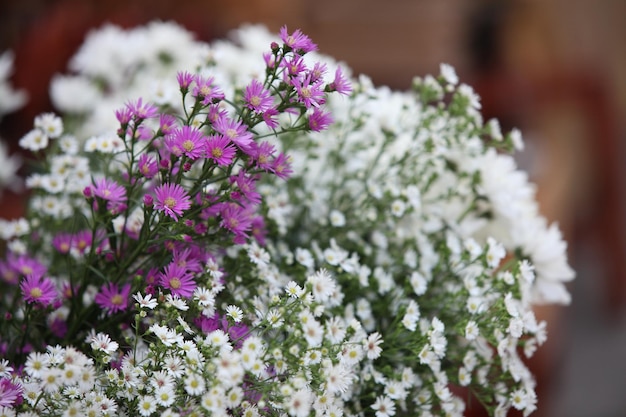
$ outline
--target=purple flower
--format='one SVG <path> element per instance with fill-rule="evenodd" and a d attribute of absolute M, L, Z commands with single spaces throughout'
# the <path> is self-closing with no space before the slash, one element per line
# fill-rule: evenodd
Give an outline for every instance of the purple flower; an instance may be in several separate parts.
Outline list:
<path fill-rule="evenodd" d="M 236 152 L 236 148 L 232 145 L 230 140 L 221 135 L 210 135 L 206 144 L 206 157 L 213 160 L 216 163 L 221 166 L 225 166 L 231 164 Z"/>
<path fill-rule="evenodd" d="M 154 177 L 158 171 L 158 165 L 155 159 L 149 156 L 148 154 L 144 153 L 139 157 L 138 164 L 138 169 L 140 174 L 149 179 Z"/>
<path fill-rule="evenodd" d="M 235 243 L 244 243 L 247 236 L 247 232 L 252 228 L 252 222 L 251 211 L 248 207 L 243 207 L 235 203 L 228 204 L 224 204 L 220 212 L 222 219 L 220 226 L 232 232 L 235 236 Z"/>
<path fill-rule="evenodd" d="M 247 154 L 252 150 L 253 136 L 241 122 L 232 119 L 228 117 L 220 117 L 214 124 L 213 126 L 216 131 L 231 141 Z"/>
<path fill-rule="evenodd" d="M 25 276 L 32 275 L 37 277 L 41 277 L 47 272 L 47 268 L 42 264 L 38 261 L 26 255 L 16 257 L 12 254 L 7 257 L 8 266 L 14 271 L 20 274 Z"/>
<path fill-rule="evenodd" d="M 345 95 L 349 95 L 352 91 L 352 87 L 350 82 L 344 75 L 340 66 L 336 68 L 335 75 L 333 82 L 328 85 L 330 91 L 335 91 L 341 94 Z"/>
<path fill-rule="evenodd" d="M 205 138 L 203 133 L 199 130 L 190 126 L 183 126 L 182 128 L 173 130 L 165 139 L 165 143 L 169 150 L 175 155 L 179 156 L 185 154 L 190 160 L 195 160 L 203 156 Z"/>
<path fill-rule="evenodd" d="M 271 166 L 271 160 L 275 151 L 275 147 L 270 143 L 266 141 L 262 141 L 259 145 L 254 151 L 252 156 L 255 160 L 256 166 L 264 170 L 269 170 Z"/>
<path fill-rule="evenodd" d="M 111 180 L 106 178 L 101 178 L 95 183 L 92 191 L 94 195 L 108 201 L 110 205 L 115 205 L 120 204 L 125 202 L 126 196 L 126 189 L 122 186 L 118 184 L 115 180 Z"/>
<path fill-rule="evenodd" d="M 21 402 L 23 389 L 20 385 L 13 382 L 5 377 L 0 379 L 0 407 L 11 407 L 15 404 L 19 404 Z"/>
<path fill-rule="evenodd" d="M 164 288 L 169 289 L 172 295 L 177 295 L 183 297 L 190 297 L 193 293 L 196 287 L 196 284 L 191 273 L 184 267 L 182 267 L 173 262 L 165 267 L 163 272 L 159 273 L 159 282 Z"/>
<path fill-rule="evenodd" d="M 245 88 L 244 95 L 244 100 L 248 108 L 256 112 L 263 113 L 273 106 L 273 99 L 270 93 L 259 80 L 253 79 L 251 83 Z"/>
<path fill-rule="evenodd" d="M 309 128 L 313 131 L 319 132 L 326 129 L 333 123 L 333 119 L 330 113 L 324 111 L 318 108 L 314 108 L 313 113 L 309 117 Z"/>
<path fill-rule="evenodd" d="M 155 196 L 156 200 L 154 203 L 154 208 L 163 212 L 175 220 L 178 220 L 178 216 L 181 216 L 184 210 L 188 209 L 191 205 L 190 199 L 183 187 L 177 184 L 166 183 L 161 185 L 155 189 Z"/>
<path fill-rule="evenodd" d="M 99 293 L 95 296 L 95 301 L 100 307 L 104 309 L 110 314 L 123 311 L 127 309 L 131 290 L 131 285 L 127 283 L 120 290 L 118 285 L 114 283 L 109 283 L 102 286 Z"/>
<path fill-rule="evenodd" d="M 21 282 L 20 286 L 24 300 L 29 303 L 38 303 L 45 306 L 51 304 L 57 297 L 58 293 L 53 283 L 49 278 L 45 278 L 32 275 L 28 275 Z"/>
<path fill-rule="evenodd" d="M 207 105 L 218 101 L 224 99 L 224 94 L 220 88 L 214 85 L 214 78 L 212 77 L 205 78 L 199 75 L 195 75 L 195 80 L 196 84 L 191 94 L 199 100 L 201 100 L 203 105 Z"/>
<path fill-rule="evenodd" d="M 159 113 L 157 107 L 149 103 L 144 103 L 141 97 L 135 102 L 131 102 L 126 104 L 126 108 L 130 111 L 134 118 L 138 120 L 142 120 L 154 117 Z"/>
<path fill-rule="evenodd" d="M 159 123 L 159 130 L 163 135 L 167 135 L 172 132 L 177 125 L 177 120 L 175 116 L 168 114 L 160 114 Z"/>
<path fill-rule="evenodd" d="M 67 254 L 71 248 L 73 235 L 69 233 L 57 233 L 52 240 L 52 244 L 55 249 L 62 254 Z"/>
<path fill-rule="evenodd" d="M 313 51 L 317 50 L 317 45 L 313 43 L 309 37 L 305 35 L 298 29 L 297 29 L 291 34 L 288 33 L 287 26 L 283 26 L 280 30 L 280 37 L 283 42 L 285 46 L 302 54 Z"/>
<path fill-rule="evenodd" d="M 177 79 L 181 92 L 185 93 L 187 92 L 189 87 L 193 81 L 194 79 L 194 75 L 186 71 L 182 72 L 178 72 L 177 75 Z"/>
<path fill-rule="evenodd" d="M 237 176 L 231 176 L 229 180 L 230 180 L 231 184 L 236 183 L 238 188 L 250 203 L 255 204 L 260 204 L 261 200 L 261 196 L 256 190 L 256 178 L 248 175 L 246 173 L 244 170 L 240 170 Z"/>
<path fill-rule="evenodd" d="M 280 153 L 274 160 L 271 167 L 271 171 L 277 176 L 282 179 L 287 179 L 293 172 L 289 158 L 286 154 Z"/>
<path fill-rule="evenodd" d="M 294 86 L 298 94 L 300 101 L 304 104 L 306 108 L 317 107 L 325 102 L 325 96 L 321 82 L 313 83 L 311 80 L 311 74 L 310 74 L 302 79 L 295 78 L 293 81 Z"/>

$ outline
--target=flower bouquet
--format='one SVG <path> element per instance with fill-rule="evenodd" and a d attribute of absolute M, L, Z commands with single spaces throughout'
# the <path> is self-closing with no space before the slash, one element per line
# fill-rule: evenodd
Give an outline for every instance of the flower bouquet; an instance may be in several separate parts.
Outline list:
<path fill-rule="evenodd" d="M 277 37 L 258 26 L 242 27 L 227 41 L 200 43 L 177 24 L 157 22 L 128 31 L 109 25 L 91 33 L 70 63 L 71 74 L 54 77 L 50 92 L 58 114 L 42 114 L 19 142 L 38 162 L 25 180 L 31 196 L 25 218 L 3 221 L 1 228 L 7 249 L 0 266 L 0 352 L 0 416 L 395 416 L 462 416 L 469 397 L 481 402 L 491 415 L 504 416 L 512 407 L 529 415 L 536 407 L 535 382 L 524 363 L 546 339 L 545 323 L 534 318 L 534 304 L 569 302 L 564 282 L 573 278 L 559 229 L 540 216 L 528 176 L 517 169 L 510 152 L 524 145 L 519 130 L 503 134 L 496 120 L 482 121 L 479 99 L 469 86 L 460 83 L 453 68 L 443 63 L 440 75 L 415 78 L 410 91 L 398 92 L 374 86 L 366 76 L 355 78 L 332 58 L 318 54 L 316 45 L 304 33 L 283 27 Z"/>

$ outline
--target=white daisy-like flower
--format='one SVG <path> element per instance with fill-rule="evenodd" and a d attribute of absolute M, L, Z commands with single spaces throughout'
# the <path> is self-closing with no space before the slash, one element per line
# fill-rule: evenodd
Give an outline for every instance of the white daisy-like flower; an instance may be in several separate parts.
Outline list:
<path fill-rule="evenodd" d="M 133 297 L 137 302 L 138 303 L 140 308 L 144 308 L 153 309 L 158 306 L 157 300 L 152 298 L 152 294 L 146 294 L 145 296 L 138 292 L 137 294 L 133 295 Z"/>
<path fill-rule="evenodd" d="M 110 336 L 103 333 L 99 333 L 93 336 L 89 342 L 92 348 L 97 351 L 101 351 L 109 355 L 117 351 L 120 345 L 116 342 L 111 340 Z"/>
<path fill-rule="evenodd" d="M 241 322 L 244 316 L 242 309 L 237 306 L 233 305 L 228 305 L 226 308 L 226 315 L 230 317 L 236 322 Z"/>
<path fill-rule="evenodd" d="M 186 392 L 190 395 L 200 395 L 205 392 L 206 386 L 203 376 L 193 373 L 189 373 L 184 380 L 184 388 Z"/>
<path fill-rule="evenodd" d="M 60 137 L 63 132 L 63 123 L 62 119 L 58 116 L 52 113 L 45 113 L 36 117 L 34 121 L 34 127 L 39 129 L 50 138 L 56 138 Z"/>
<path fill-rule="evenodd" d="M 32 151 L 36 151 L 44 149 L 48 146 L 49 141 L 49 137 L 45 133 L 39 129 L 33 129 L 20 139 L 19 142 L 20 147 Z"/>
<path fill-rule="evenodd" d="M 142 396 L 139 400 L 137 404 L 137 408 L 139 412 L 139 414 L 145 417 L 149 416 L 156 411 L 157 404 L 157 400 L 154 396 L 148 395 L 146 396 Z"/>
<path fill-rule="evenodd" d="M 370 407 L 376 411 L 376 417 L 389 417 L 394 416 L 396 412 L 395 405 L 392 399 L 386 396 L 378 396 L 375 401 Z"/>
<path fill-rule="evenodd" d="M 469 320 L 465 328 L 465 338 L 469 340 L 473 340 L 476 339 L 479 335 L 479 329 L 477 323 L 473 320 Z"/>

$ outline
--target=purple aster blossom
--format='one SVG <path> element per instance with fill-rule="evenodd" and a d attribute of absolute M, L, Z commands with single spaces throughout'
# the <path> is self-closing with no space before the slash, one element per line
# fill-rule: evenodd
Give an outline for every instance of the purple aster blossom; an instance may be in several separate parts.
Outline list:
<path fill-rule="evenodd" d="M 184 210 L 188 209 L 191 205 L 190 198 L 184 188 L 178 184 L 168 183 L 158 186 L 155 190 L 155 196 L 154 209 L 165 212 L 165 214 L 177 221 L 179 216 L 181 216 Z"/>
<path fill-rule="evenodd" d="M 4 377 L 0 379 L 0 407 L 6 407 L 10 408 L 14 405 L 17 405 L 21 403 L 23 390 L 22 386 L 14 382 L 8 378 Z"/>
<path fill-rule="evenodd" d="M 208 107 L 207 117 L 207 121 L 211 124 L 213 124 L 223 117 L 227 117 L 228 113 L 225 108 L 224 108 L 219 104 L 213 104 Z"/>
<path fill-rule="evenodd" d="M 169 289 L 172 295 L 177 295 L 183 297 L 188 297 L 192 296 L 194 291 L 196 288 L 196 284 L 193 278 L 193 275 L 183 267 L 178 266 L 177 264 L 172 262 L 165 267 L 163 271 L 159 275 L 159 284 L 163 286 L 164 288 Z"/>
<path fill-rule="evenodd" d="M 297 77 L 301 74 L 305 73 L 307 71 L 307 67 L 302 57 L 298 55 L 293 56 L 283 60 L 280 65 L 287 70 L 287 76 L 285 80 L 289 84 L 289 78 Z"/>
<path fill-rule="evenodd" d="M 294 78 L 292 83 L 296 89 L 299 98 L 306 108 L 317 107 L 325 102 L 325 94 L 323 90 L 321 81 L 315 83 L 311 81 L 311 74 L 303 78 Z"/>
<path fill-rule="evenodd" d="M 244 95 L 244 100 L 248 108 L 258 113 L 263 113 L 273 106 L 273 99 L 270 93 L 259 80 L 253 79 L 251 83 L 245 88 Z"/>
<path fill-rule="evenodd" d="M 318 50 L 317 49 L 317 45 L 312 42 L 310 38 L 302 33 L 300 29 L 296 29 L 292 34 L 288 34 L 288 30 L 286 25 L 280 29 L 279 35 L 285 46 L 301 54 L 302 54 Z"/>
<path fill-rule="evenodd" d="M 159 131 L 164 135 L 168 135 L 174 130 L 177 125 L 177 120 L 175 116 L 168 114 L 164 113 L 159 116 Z"/>
<path fill-rule="evenodd" d="M 92 235 L 92 231 L 86 229 L 76 233 L 73 238 L 72 241 L 73 246 L 79 253 L 83 254 L 86 250 L 90 248 L 93 242 Z"/>
<path fill-rule="evenodd" d="M 262 116 L 265 123 L 270 129 L 276 129 L 279 125 L 277 118 L 277 117 L 279 113 L 277 109 L 275 108 L 270 108 L 263 113 Z"/>
<path fill-rule="evenodd" d="M 249 154 L 253 147 L 253 136 L 241 122 L 234 120 L 228 117 L 222 117 L 215 121 L 213 126 L 216 131 L 231 141 L 243 151 L 247 154 Z"/>
<path fill-rule="evenodd" d="M 124 126 L 124 125 L 128 125 L 131 120 L 132 120 L 133 112 L 128 106 L 127 106 L 122 109 L 119 109 L 115 111 L 115 115 L 119 123 Z"/>
<path fill-rule="evenodd" d="M 225 96 L 222 90 L 218 87 L 214 85 L 214 77 L 205 78 L 200 75 L 195 75 L 195 85 L 192 91 L 192 95 L 202 102 L 203 105 L 208 105 L 212 103 L 215 103 L 225 98 Z"/>
<path fill-rule="evenodd" d="M 313 111 L 309 118 L 309 128 L 313 131 L 319 132 L 328 128 L 334 121 L 330 113 L 322 110 L 316 107 Z"/>
<path fill-rule="evenodd" d="M 183 126 L 182 128 L 174 129 L 165 139 L 165 143 L 171 153 L 177 156 L 184 155 L 192 160 L 196 160 L 203 156 L 204 152 L 204 143 L 206 139 L 203 133 L 197 128 L 190 126 Z"/>
<path fill-rule="evenodd" d="M 236 203 L 229 203 L 222 206 L 220 212 L 222 219 L 220 226 L 228 230 L 234 234 L 234 242 L 238 244 L 242 244 L 246 242 L 248 230 L 250 232 L 252 225 L 252 210 L 248 207 L 243 207 Z"/>
<path fill-rule="evenodd" d="M 326 63 L 316 62 L 313 68 L 310 72 L 311 82 L 315 82 L 322 81 L 322 77 L 327 73 L 328 69 Z"/>
<path fill-rule="evenodd" d="M 118 312 L 122 312 L 128 309 L 128 307 L 131 289 L 131 284 L 127 283 L 120 289 L 117 283 L 107 283 L 101 287 L 100 291 L 95 298 L 95 303 L 102 308 L 107 311 L 108 314 L 113 314 Z"/>
<path fill-rule="evenodd" d="M 148 102 L 144 103 L 141 97 L 135 102 L 130 102 L 126 104 L 126 108 L 130 110 L 132 115 L 135 119 L 140 121 L 146 119 L 152 118 L 158 115 L 158 108 L 154 105 Z"/>
<path fill-rule="evenodd" d="M 265 170 L 269 170 L 271 167 L 271 161 L 273 156 L 275 152 L 275 147 L 270 142 L 264 141 L 257 146 L 252 155 L 255 161 L 255 165 L 259 168 Z"/>
<path fill-rule="evenodd" d="M 124 203 L 126 199 L 126 189 L 120 185 L 114 180 L 103 177 L 96 181 L 92 189 L 94 195 L 112 204 L 117 204 Z"/>
<path fill-rule="evenodd" d="M 52 244 L 55 249 L 61 254 L 65 254 L 69 253 L 69 252 L 72 247 L 72 243 L 73 235 L 69 233 L 57 233 L 52 240 Z"/>
<path fill-rule="evenodd" d="M 33 275 L 29 275 L 24 278 L 20 284 L 20 286 L 24 300 L 29 303 L 38 303 L 45 306 L 50 304 L 57 298 L 58 293 L 51 279 Z"/>
<path fill-rule="evenodd" d="M 155 159 L 148 155 L 144 153 L 139 157 L 138 164 L 138 170 L 140 174 L 146 178 L 151 179 L 157 174 L 158 170 L 158 165 Z"/>
<path fill-rule="evenodd" d="M 261 200 L 261 196 L 256 190 L 256 181 L 258 178 L 258 176 L 249 176 L 243 169 L 238 172 L 237 176 L 232 176 L 229 178 L 230 184 L 235 183 L 243 195 L 250 203 L 255 204 L 260 204 Z"/>
<path fill-rule="evenodd" d="M 17 257 L 11 253 L 7 258 L 8 266 L 14 271 L 23 276 L 33 275 L 31 276 L 41 277 L 47 272 L 47 268 L 41 263 L 35 259 L 26 255 L 22 255 Z"/>
<path fill-rule="evenodd" d="M 231 164 L 236 154 L 236 149 L 230 140 L 221 135 L 210 135 L 205 145 L 206 151 L 206 157 L 213 160 L 216 163 L 221 166 L 226 166 Z"/>
<path fill-rule="evenodd" d="M 349 95 L 352 91 L 352 87 L 350 82 L 344 75 L 340 66 L 336 68 L 335 75 L 333 82 L 329 84 L 327 88 L 329 92 L 335 91 L 341 94 L 345 95 Z"/>
<path fill-rule="evenodd" d="M 190 247 L 183 249 L 175 249 L 173 253 L 172 262 L 173 263 L 182 268 L 184 268 L 188 271 L 192 273 L 197 273 L 201 272 L 203 268 L 201 260 L 198 253 L 194 253 Z"/>
<path fill-rule="evenodd" d="M 179 71 L 177 74 L 177 79 L 179 86 L 180 90 L 183 94 L 187 93 L 190 86 L 194 80 L 194 75 L 186 71 Z"/>
<path fill-rule="evenodd" d="M 272 165 L 271 170 L 275 175 L 282 179 L 286 179 L 292 175 L 293 171 L 291 167 L 290 157 L 284 153 L 280 153 L 273 161 Z"/>

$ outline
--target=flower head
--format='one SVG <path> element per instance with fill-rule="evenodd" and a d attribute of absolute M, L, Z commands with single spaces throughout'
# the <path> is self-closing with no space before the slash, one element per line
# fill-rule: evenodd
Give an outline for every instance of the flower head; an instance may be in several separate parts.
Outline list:
<path fill-rule="evenodd" d="M 192 296 L 196 286 L 193 276 L 186 268 L 180 266 L 175 263 L 169 263 L 159 275 L 159 283 L 165 288 L 170 290 L 171 294 L 183 297 L 188 297 Z"/>
<path fill-rule="evenodd" d="M 129 298 L 131 289 L 131 285 L 127 283 L 120 290 L 118 284 L 112 283 L 109 282 L 103 286 L 98 294 L 95 298 L 96 303 L 110 314 L 125 311 L 128 307 Z"/>
<path fill-rule="evenodd" d="M 270 93 L 259 80 L 253 79 L 249 85 L 244 89 L 244 101 L 248 108 L 258 113 L 262 113 L 270 109 L 273 104 L 273 99 Z"/>
<path fill-rule="evenodd" d="M 170 183 L 165 183 L 156 188 L 155 195 L 154 208 L 157 210 L 162 211 L 168 216 L 178 221 L 178 216 L 182 216 L 183 211 L 188 209 L 191 205 L 190 199 L 183 187 L 178 184 Z"/>
<path fill-rule="evenodd" d="M 317 45 L 311 41 L 309 37 L 303 34 L 301 30 L 297 29 L 291 34 L 288 33 L 287 26 L 283 26 L 280 30 L 280 37 L 283 42 L 285 46 L 301 54 L 302 54 L 318 50 L 317 49 Z"/>
<path fill-rule="evenodd" d="M 49 305 L 57 298 L 58 292 L 53 283 L 49 278 L 38 277 L 33 275 L 30 275 L 25 277 L 20 286 L 24 300 L 29 303 L 38 303 L 44 305 Z"/>

